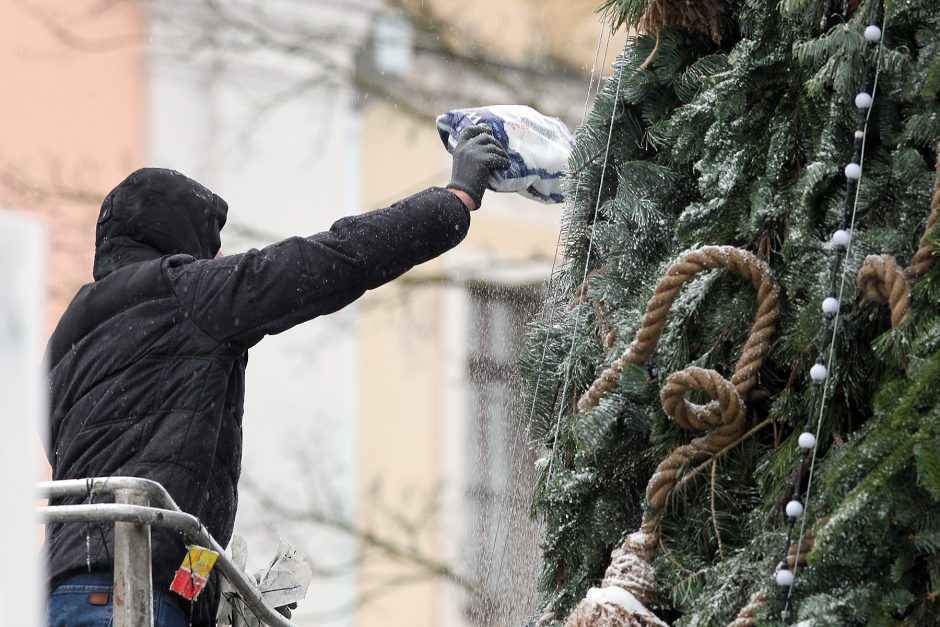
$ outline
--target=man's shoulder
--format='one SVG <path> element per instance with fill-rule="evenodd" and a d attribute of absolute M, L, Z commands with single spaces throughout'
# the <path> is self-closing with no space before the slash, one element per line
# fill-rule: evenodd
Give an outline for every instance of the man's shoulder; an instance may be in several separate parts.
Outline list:
<path fill-rule="evenodd" d="M 152 260 L 131 264 L 117 270 L 100 280 L 84 285 L 72 300 L 59 321 L 49 341 L 46 356 L 50 369 L 79 341 L 102 323 L 139 304 L 171 296 L 172 290 L 164 275 L 163 266 L 167 258 L 158 258 Z"/>

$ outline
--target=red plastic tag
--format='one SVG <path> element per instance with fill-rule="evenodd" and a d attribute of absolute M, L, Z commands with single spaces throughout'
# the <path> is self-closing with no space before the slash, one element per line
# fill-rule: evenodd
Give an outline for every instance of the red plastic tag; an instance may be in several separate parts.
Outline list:
<path fill-rule="evenodd" d="M 196 600 L 204 588 L 210 573 L 218 557 L 218 553 L 209 549 L 197 546 L 191 546 L 185 557 L 181 566 L 176 573 L 170 589 L 185 598 L 192 601 Z"/>

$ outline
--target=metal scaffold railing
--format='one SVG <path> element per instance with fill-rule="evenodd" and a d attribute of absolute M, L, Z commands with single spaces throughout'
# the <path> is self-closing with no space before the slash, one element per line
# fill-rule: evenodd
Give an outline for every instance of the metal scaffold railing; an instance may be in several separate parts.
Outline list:
<path fill-rule="evenodd" d="M 210 549 L 220 554 L 215 565 L 260 620 L 270 627 L 295 627 L 295 625 L 264 602 L 260 591 L 245 572 L 234 563 L 196 517 L 181 511 L 162 485 L 155 481 L 133 477 L 109 477 L 45 482 L 39 484 L 39 498 L 55 499 L 64 497 L 109 494 L 114 496 L 116 502 L 41 507 L 38 514 L 43 523 L 71 523 L 114 522 L 114 595 L 123 603 L 114 603 L 113 624 L 117 627 L 153 627 L 153 595 L 151 574 L 150 527 L 161 527 L 179 531 L 191 542 Z"/>

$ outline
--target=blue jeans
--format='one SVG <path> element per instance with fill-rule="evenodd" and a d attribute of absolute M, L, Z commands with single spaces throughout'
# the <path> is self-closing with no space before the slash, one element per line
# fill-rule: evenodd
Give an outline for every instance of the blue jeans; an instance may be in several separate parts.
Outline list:
<path fill-rule="evenodd" d="M 66 578 L 52 593 L 48 603 L 47 627 L 108 627 L 112 626 L 113 580 L 113 573 L 97 571 L 90 573 L 80 573 Z M 169 592 L 155 591 L 153 605 L 155 627 L 188 627 L 189 620 L 179 605 L 171 599 Z"/>

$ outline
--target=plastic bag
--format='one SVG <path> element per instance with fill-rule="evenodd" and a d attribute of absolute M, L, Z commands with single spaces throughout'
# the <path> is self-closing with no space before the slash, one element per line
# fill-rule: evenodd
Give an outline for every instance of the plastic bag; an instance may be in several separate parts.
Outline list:
<path fill-rule="evenodd" d="M 574 144 L 574 138 L 564 123 L 557 118 L 546 116 L 528 106 L 518 105 L 495 105 L 449 111 L 437 117 L 437 126 L 440 136 L 449 152 L 453 152 L 460 134 L 467 127 L 483 123 L 491 127 L 496 138 L 506 150 L 512 163 L 508 170 L 494 171 L 488 182 L 489 189 L 499 192 L 515 192 L 544 203 L 560 203 L 564 201 L 563 188 L 569 156 Z"/>
<path fill-rule="evenodd" d="M 312 570 L 303 555 L 294 550 L 290 544 L 281 541 L 276 555 L 268 567 L 248 576 L 250 580 L 255 581 L 264 601 L 272 607 L 279 607 L 302 600 L 306 595 L 312 576 Z M 259 627 L 263 625 L 227 579 L 221 578 L 221 598 L 217 614 L 217 624 L 221 627 Z M 247 559 L 247 544 L 243 537 L 235 535 L 232 539 L 227 550 L 232 560 L 239 569 L 245 571 Z"/>

